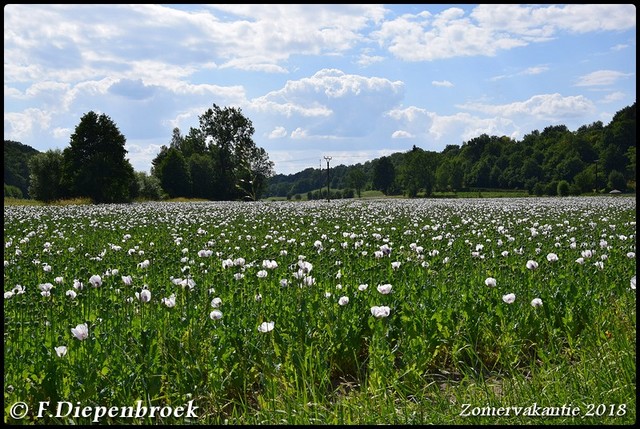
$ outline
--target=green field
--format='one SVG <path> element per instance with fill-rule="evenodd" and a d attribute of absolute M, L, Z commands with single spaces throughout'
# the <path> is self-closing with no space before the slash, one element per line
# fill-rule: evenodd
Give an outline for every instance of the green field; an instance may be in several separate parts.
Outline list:
<path fill-rule="evenodd" d="M 4 205 L 4 423 L 17 424 L 500 424 L 630 424 L 636 421 L 636 202 L 634 197 L 510 198 L 360 199 L 321 201 L 135 203 L 124 205 Z"/>

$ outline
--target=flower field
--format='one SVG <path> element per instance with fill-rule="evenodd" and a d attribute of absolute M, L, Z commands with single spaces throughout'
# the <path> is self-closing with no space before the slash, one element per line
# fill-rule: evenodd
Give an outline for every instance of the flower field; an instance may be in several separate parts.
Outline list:
<path fill-rule="evenodd" d="M 366 200 L 236 203 L 150 203 L 85 206 L 4 206 L 4 381 L 5 423 L 244 424 L 628 424 L 636 421 L 636 202 L 634 197 L 567 197 L 563 198 Z M 158 407 L 158 413 L 132 416 L 125 407 Z M 514 410 L 534 405 L 548 412 L 525 415 Z M 197 409 L 191 414 L 174 412 L 187 404 Z M 17 402 L 28 411 L 17 415 L 13 407 Z M 564 414 L 562 407 L 579 410 L 579 415 Z M 495 414 L 500 407 L 512 410 L 507 415 Z"/>

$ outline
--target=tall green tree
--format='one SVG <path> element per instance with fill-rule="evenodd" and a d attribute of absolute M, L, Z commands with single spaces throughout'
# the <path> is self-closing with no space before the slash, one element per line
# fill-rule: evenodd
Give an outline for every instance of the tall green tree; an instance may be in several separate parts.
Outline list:
<path fill-rule="evenodd" d="M 200 127 L 204 141 L 208 142 L 208 147 L 212 154 L 218 174 L 217 181 L 218 199 L 224 200 L 235 199 L 242 196 L 237 187 L 239 180 L 246 169 L 248 161 L 254 152 L 256 146 L 252 138 L 255 130 L 251 121 L 242 112 L 240 108 L 228 107 L 222 108 L 215 104 L 199 117 Z"/>
<path fill-rule="evenodd" d="M 348 172 L 348 183 L 356 192 L 359 199 L 361 196 L 361 192 L 366 184 L 367 180 L 366 174 L 365 174 L 363 169 L 359 167 L 355 167 Z"/>
<path fill-rule="evenodd" d="M 373 185 L 374 189 L 382 191 L 385 195 L 388 194 L 395 180 L 395 167 L 388 156 L 383 156 L 376 161 L 373 172 Z"/>
<path fill-rule="evenodd" d="M 127 151 L 125 147 L 126 139 L 111 118 L 105 114 L 99 115 L 91 110 L 82 117 L 70 139 L 70 146 L 63 150 L 64 163 L 63 168 L 63 185 L 68 188 L 71 197 L 88 197 L 97 203 L 108 203 L 129 202 L 132 197 L 132 190 L 137 188 L 134 169 L 126 157 Z"/>
<path fill-rule="evenodd" d="M 191 197 L 191 177 L 187 162 L 181 152 L 174 147 L 170 147 L 160 161 L 154 167 L 154 175 L 159 178 L 163 189 L 170 198 L 183 197 Z"/>
<path fill-rule="evenodd" d="M 51 202 L 64 197 L 66 193 L 63 188 L 62 183 L 62 176 L 64 159 L 62 151 L 59 148 L 34 155 L 29 161 L 30 178 L 29 195 L 36 200 L 47 202 Z"/>

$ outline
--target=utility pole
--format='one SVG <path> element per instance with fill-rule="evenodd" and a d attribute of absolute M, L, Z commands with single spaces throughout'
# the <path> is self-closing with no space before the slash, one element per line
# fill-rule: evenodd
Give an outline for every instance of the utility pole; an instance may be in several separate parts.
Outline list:
<path fill-rule="evenodd" d="M 597 196 L 598 190 L 598 163 L 599 159 L 597 159 L 594 161 L 595 165 L 595 192 Z"/>
<path fill-rule="evenodd" d="M 333 157 L 328 156 L 324 156 L 325 161 L 326 159 L 327 165 L 327 201 L 331 200 L 330 199 L 330 184 L 329 167 L 329 163 L 332 158 Z"/>

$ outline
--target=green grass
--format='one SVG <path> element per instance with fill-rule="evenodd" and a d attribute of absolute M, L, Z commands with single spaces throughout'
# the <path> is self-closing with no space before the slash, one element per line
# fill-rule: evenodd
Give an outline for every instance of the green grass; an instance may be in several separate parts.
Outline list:
<path fill-rule="evenodd" d="M 92 424 L 92 417 L 36 412 L 44 404 L 70 403 L 83 407 L 162 407 L 197 406 L 197 418 L 102 416 L 99 423 L 122 424 L 510 424 L 629 424 L 636 421 L 636 295 L 629 285 L 635 274 L 635 198 L 377 199 L 254 204 L 201 202 L 150 203 L 122 205 L 5 206 L 4 395 L 6 424 Z M 22 419 L 11 419 L 11 406 L 22 401 L 32 410 Z M 531 416 L 531 411 L 557 412 L 564 406 L 581 415 Z M 89 338 L 80 341 L 71 332 L 81 322 L 89 326 Z M 213 298 L 220 298 L 221 319 L 211 319 Z M 389 306 L 388 317 L 373 317 L 373 306 Z M 273 331 L 260 333 L 261 323 L 274 321 Z M 149 303 L 139 300 L 144 288 L 152 293 Z M 89 278 L 100 274 L 102 284 L 93 288 Z M 377 290 L 383 284 L 393 285 L 388 295 Z M 67 346 L 66 356 L 57 357 L 57 346 Z M 539 269 L 527 269 L 527 260 L 536 260 Z M 543 300 L 541 308 L 530 305 L 533 297 Z M 503 298 L 511 292 L 517 297 L 510 305 Z M 489 276 L 497 280 L 495 288 L 485 284 Z M 41 292 L 47 282 L 53 286 L 48 295 Z M 164 304 L 173 295 L 175 307 Z M 74 279 L 85 284 L 75 289 Z"/>

